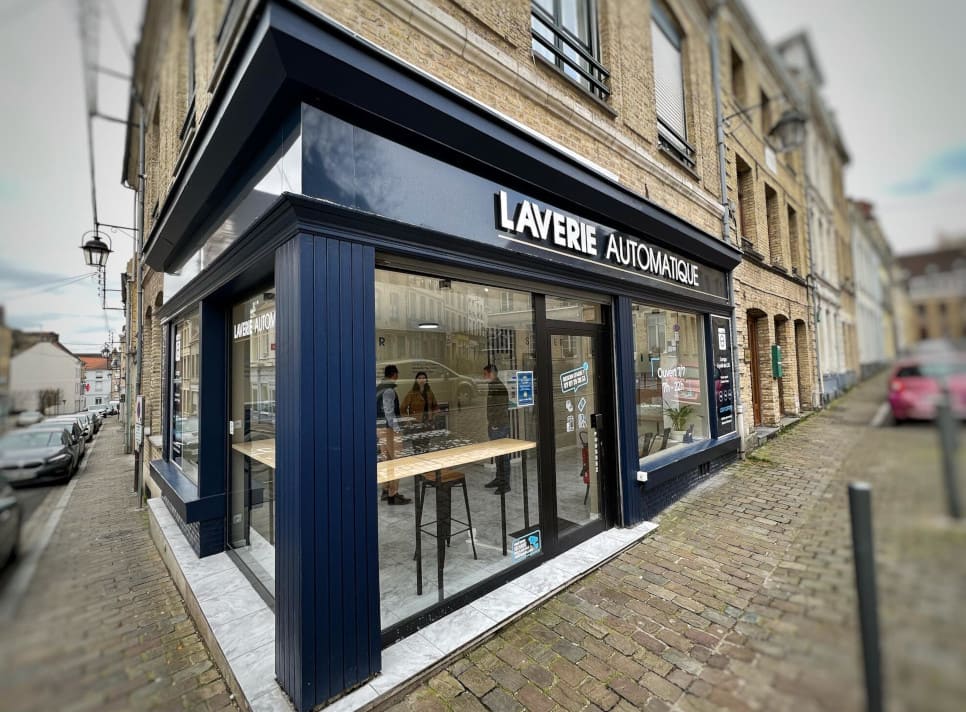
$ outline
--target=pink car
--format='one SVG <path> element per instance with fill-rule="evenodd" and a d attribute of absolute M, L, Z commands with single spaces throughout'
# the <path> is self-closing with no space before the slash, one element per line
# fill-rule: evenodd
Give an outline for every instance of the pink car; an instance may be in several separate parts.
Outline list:
<path fill-rule="evenodd" d="M 948 385 L 953 413 L 960 419 L 966 418 L 966 358 L 957 354 L 940 356 L 925 356 L 902 359 L 895 365 L 889 384 L 889 401 L 896 424 L 908 420 L 935 420 L 943 381 Z"/>

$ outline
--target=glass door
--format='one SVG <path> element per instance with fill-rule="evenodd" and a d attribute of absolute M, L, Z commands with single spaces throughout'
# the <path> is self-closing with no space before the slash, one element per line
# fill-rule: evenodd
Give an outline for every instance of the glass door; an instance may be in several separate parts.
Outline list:
<path fill-rule="evenodd" d="M 241 562 L 256 578 L 270 595 L 275 596 L 275 412 L 276 354 L 274 289 L 270 288 L 233 307 L 231 333 L 230 420 L 228 428 L 230 459 L 228 544 Z"/>
<path fill-rule="evenodd" d="M 551 346 L 553 446 L 555 468 L 554 505 L 558 539 L 589 525 L 602 524 L 600 474 L 603 433 L 597 429 L 602 423 L 600 395 L 601 365 L 599 335 L 552 331 L 550 335 Z"/>

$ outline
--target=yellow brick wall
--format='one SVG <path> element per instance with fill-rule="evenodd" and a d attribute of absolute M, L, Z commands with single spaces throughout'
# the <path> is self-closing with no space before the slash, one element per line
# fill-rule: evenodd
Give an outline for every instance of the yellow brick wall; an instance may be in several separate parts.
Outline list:
<path fill-rule="evenodd" d="M 617 176 L 622 184 L 711 234 L 720 235 L 717 158 L 707 21 L 696 0 L 669 0 L 685 35 L 684 55 L 688 136 L 697 153 L 697 170 L 692 174 L 658 149 L 648 0 L 603 0 L 598 4 L 602 63 L 611 74 L 609 100 L 598 101 L 531 55 L 530 4 L 527 0 L 345 0 L 310 0 L 310 4 L 330 19 L 482 103 L 536 130 Z M 162 205 L 183 147 L 179 137 L 187 103 L 185 64 L 187 29 L 184 14 L 176 9 L 156 15 L 164 27 L 151 29 L 161 34 L 156 85 L 148 90 L 149 116 L 158 107 L 158 127 L 147 134 L 146 226 L 149 235 L 154 223 L 151 213 L 156 202 Z M 223 1 L 196 3 L 195 31 L 196 71 L 195 121 L 200 123 L 210 106 L 212 83 L 221 69 L 216 33 L 225 7 Z"/>
<path fill-rule="evenodd" d="M 532 56 L 528 0 L 309 0 L 309 4 L 337 23 L 476 100 L 529 127 L 615 175 L 620 183 L 712 235 L 721 235 L 714 108 L 706 15 L 699 0 L 667 0 L 685 35 L 683 54 L 687 97 L 687 137 L 696 149 L 697 165 L 693 174 L 658 149 L 649 0 L 599 0 L 601 62 L 610 73 L 610 98 L 598 101 Z M 774 172 L 766 164 L 760 113 L 729 120 L 726 168 L 729 200 L 737 206 L 736 154 L 751 166 L 750 187 L 755 203 L 751 238 L 767 264 L 806 272 L 809 259 L 801 157 L 797 151 L 777 156 Z M 766 349 L 775 337 L 775 318 L 788 320 L 785 336 L 786 374 L 783 384 L 785 411 L 811 407 L 814 388 L 814 358 L 807 292 L 799 282 L 760 266 L 746 263 L 735 274 L 739 343 L 747 348 L 746 313 L 753 308 L 767 316 Z M 183 148 L 179 135 L 186 109 L 184 55 L 187 27 L 182 14 L 160 12 L 165 27 L 152 29 L 160 34 L 158 81 L 148 94 L 159 111 L 157 124 L 148 124 L 147 152 L 146 228 L 154 227 L 150 214 L 156 200 L 162 204 Z M 762 85 L 775 102 L 768 108 L 774 121 L 781 108 L 781 84 L 742 27 L 725 10 L 721 26 L 722 72 L 726 115 L 739 109 L 730 92 L 730 47 L 735 46 L 744 58 L 748 103 L 757 103 Z M 210 109 L 211 93 L 223 70 L 215 35 L 225 6 L 223 1 L 197 4 L 195 21 L 196 73 L 195 119 L 199 124 Z M 778 422 L 778 388 L 767 377 L 762 384 L 764 423 Z M 798 238 L 797 254 L 792 253 L 788 207 L 794 209 Z M 770 237 L 764 186 L 776 191 Z M 747 363 L 742 364 L 742 395 L 751 394 Z M 745 424 L 750 427 L 750 397 L 746 395 Z M 795 330 L 796 321 L 806 329 L 804 340 Z M 160 397 L 160 375 L 151 388 Z"/>
<path fill-rule="evenodd" d="M 741 394 L 745 434 L 756 426 L 753 406 L 752 359 L 758 363 L 762 426 L 776 426 L 784 415 L 796 415 L 813 406 L 816 396 L 813 328 L 808 290 L 803 281 L 808 271 L 810 253 L 807 236 L 805 198 L 801 149 L 775 155 L 771 167 L 766 156 L 765 125 L 775 121 L 788 104 L 782 98 L 787 91 L 766 55 L 739 19 L 725 9 L 719 28 L 724 112 L 726 116 L 759 104 L 762 90 L 771 99 L 767 107 L 751 109 L 728 120 L 726 133 L 728 194 L 733 207 L 739 211 L 737 157 L 749 166 L 741 191 L 751 199 L 744 206 L 748 214 L 742 233 L 765 264 L 746 258 L 734 272 Z M 743 103 L 736 99 L 731 60 L 733 49 L 742 61 L 739 92 L 743 94 Z M 774 343 L 782 347 L 783 378 L 772 377 L 771 348 Z M 748 330 L 756 327 L 758 338 L 758 353 L 751 353 Z M 793 253 L 791 217 L 794 217 L 797 248 Z M 738 217 L 732 214 L 732 229 L 738 231 Z M 750 323 L 749 312 L 758 317 Z M 771 195 L 771 207 L 765 196 Z M 791 271 L 796 266 L 798 278 Z"/>

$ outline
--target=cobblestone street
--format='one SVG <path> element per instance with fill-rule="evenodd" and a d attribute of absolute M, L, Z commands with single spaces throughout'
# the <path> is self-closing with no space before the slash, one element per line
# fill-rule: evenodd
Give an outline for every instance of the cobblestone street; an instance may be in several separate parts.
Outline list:
<path fill-rule="evenodd" d="M 4 622 L 0 647 L 0 709 L 21 712 L 33 710 L 211 710 L 236 709 L 219 672 L 215 668 L 148 533 L 146 510 L 139 512 L 131 488 L 133 457 L 124 454 L 120 426 L 108 420 L 97 438 L 86 469 L 74 476 L 72 493 L 12 622 Z M 47 500 L 59 501 L 66 488 L 52 490 Z M 47 514 L 43 505 L 38 515 Z"/>
<path fill-rule="evenodd" d="M 752 453 L 750 460 L 726 469 L 664 512 L 653 535 L 488 640 L 394 703 L 393 710 L 714 710 L 858 710 L 864 707 L 845 483 L 861 478 L 872 482 L 886 694 L 888 710 L 959 710 L 966 693 L 966 619 L 956 613 L 966 598 L 966 528 L 945 521 L 935 431 L 930 426 L 868 427 L 885 389 L 881 376 Z M 112 422 L 99 435 L 87 469 L 78 474 L 63 513 L 13 621 L 5 624 L 0 650 L 0 710 L 229 709 L 236 708 L 147 532 L 145 513 L 136 511 L 130 488 L 132 460 L 123 454 L 119 428 Z M 67 490 L 58 487 L 37 512 L 45 518 Z"/>
<path fill-rule="evenodd" d="M 751 454 L 749 461 L 729 467 L 660 515 L 658 530 L 650 537 L 470 652 L 396 703 L 393 710 L 681 710 L 860 710 L 864 704 L 846 484 L 853 479 L 872 483 L 886 704 L 889 710 L 960 710 L 966 695 L 966 619 L 959 613 L 966 596 L 966 528 L 946 522 L 936 432 L 931 426 L 868 427 L 885 393 L 885 379 L 880 375 Z M 961 447 L 959 473 L 966 469 Z"/>

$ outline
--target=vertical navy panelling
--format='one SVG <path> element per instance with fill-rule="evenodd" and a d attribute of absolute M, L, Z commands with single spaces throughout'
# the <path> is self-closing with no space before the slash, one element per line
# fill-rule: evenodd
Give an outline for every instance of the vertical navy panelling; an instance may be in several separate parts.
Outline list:
<path fill-rule="evenodd" d="M 623 525 L 630 526 L 642 521 L 644 515 L 640 490 L 636 477 L 639 466 L 637 443 L 636 385 L 635 376 L 633 319 L 630 298 L 618 297 L 614 305 L 615 339 L 615 363 L 618 393 L 617 403 L 618 413 L 618 428 Z"/>
<path fill-rule="evenodd" d="M 229 343 L 226 310 L 203 301 L 200 310 L 200 381 L 203 385 L 199 414 L 199 441 L 206 444 L 200 450 L 198 497 L 224 495 L 226 491 L 228 433 L 227 435 L 228 409 L 227 381 Z M 224 551 L 224 540 L 217 551 Z"/>
<path fill-rule="evenodd" d="M 278 360 L 278 539 L 276 547 L 277 677 L 300 711 L 321 703 L 375 674 L 381 665 L 376 513 L 374 291 L 374 249 L 330 239 L 298 236 L 278 250 L 276 257 Z"/>
<path fill-rule="evenodd" d="M 357 502 L 356 511 L 364 525 L 359 536 L 364 547 L 362 560 L 357 561 L 358 585 L 366 593 L 359 597 L 361 618 L 368 638 L 359 652 L 360 678 L 364 672 L 361 666 L 366 666 L 371 673 L 381 670 L 381 634 L 380 591 L 378 567 L 378 523 L 377 500 L 368 494 L 366 485 L 376 480 L 376 434 L 373 425 L 376 421 L 375 389 L 376 361 L 375 338 L 375 250 L 355 244 L 353 248 L 353 270 L 356 275 L 353 293 L 354 303 L 361 306 L 359 318 L 354 324 L 354 351 L 363 357 L 354 363 L 355 392 L 365 394 L 353 427 L 358 463 L 371 479 L 362 482 L 363 497 Z"/>
<path fill-rule="evenodd" d="M 310 710 L 316 703 L 318 692 L 315 677 L 319 603 L 315 594 L 316 532 L 314 450 L 317 424 L 312 399 L 316 368 L 315 359 L 313 295 L 315 290 L 312 238 L 299 234 L 276 252 L 277 340 L 279 345 L 277 379 L 277 503 L 278 521 L 276 549 L 276 676 L 299 710 Z"/>

